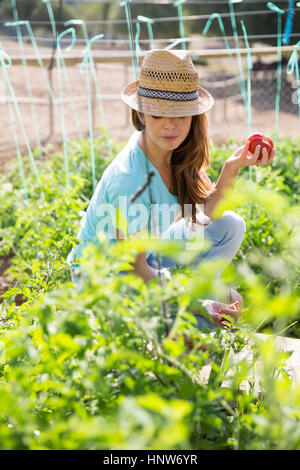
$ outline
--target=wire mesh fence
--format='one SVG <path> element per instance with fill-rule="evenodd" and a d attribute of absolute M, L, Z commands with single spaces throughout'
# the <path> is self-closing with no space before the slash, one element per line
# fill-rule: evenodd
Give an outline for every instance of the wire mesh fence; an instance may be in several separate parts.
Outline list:
<path fill-rule="evenodd" d="M 251 104 L 254 112 L 269 110 L 274 110 L 277 90 L 278 69 L 271 69 L 269 70 L 263 70 L 251 71 L 250 75 L 251 83 Z M 208 89 L 214 97 L 216 101 L 226 100 L 228 103 L 232 101 L 243 103 L 243 98 L 240 89 L 238 77 L 229 72 L 227 73 L 212 73 L 206 76 L 201 82 L 202 86 Z M 286 67 L 283 67 L 281 73 L 280 104 L 280 111 L 289 113 L 297 116 L 299 112 L 297 99 L 295 98 L 296 82 L 296 76 L 286 74 Z M 243 84 L 246 89 L 247 83 L 245 79 Z M 224 114 L 221 118 L 227 118 Z"/>

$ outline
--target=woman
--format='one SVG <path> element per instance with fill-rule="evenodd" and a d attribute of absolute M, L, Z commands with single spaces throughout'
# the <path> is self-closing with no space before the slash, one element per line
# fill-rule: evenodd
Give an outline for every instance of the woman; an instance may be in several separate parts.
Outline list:
<path fill-rule="evenodd" d="M 131 83 L 122 91 L 121 98 L 131 108 L 132 122 L 137 132 L 133 135 L 124 149 L 105 170 L 82 220 L 78 237 L 83 244 L 74 248 L 67 258 L 70 264 L 76 255 L 80 257 L 83 246 L 94 241 L 98 231 L 106 231 L 109 238 L 116 240 L 125 237 L 113 223 L 118 205 L 127 219 L 129 234 L 140 233 L 150 234 L 163 238 L 180 238 L 185 241 L 190 240 L 190 233 L 204 228 L 204 237 L 212 243 L 210 249 L 195 258 L 194 265 L 209 258 L 221 258 L 230 263 L 241 245 L 246 228 L 244 220 L 236 213 L 228 211 L 215 221 L 213 211 L 227 189 L 233 186 L 240 168 L 251 165 L 263 166 L 271 162 L 275 155 L 275 150 L 269 157 L 266 151 L 258 162 L 260 147 L 256 147 L 254 155 L 249 152 L 249 142 L 237 150 L 225 162 L 217 183 L 212 185 L 205 171 L 209 166 L 209 153 L 206 112 L 213 106 L 213 99 L 209 92 L 198 85 L 199 77 L 192 61 L 186 51 L 153 50 L 146 54 L 140 69 L 139 80 Z M 209 302 L 206 307 L 211 316 L 211 323 L 199 316 L 199 328 L 207 327 L 212 329 L 222 324 L 222 313 L 230 314 L 235 320 L 238 316 L 238 308 L 242 303 L 242 297 L 232 288 L 227 303 Z M 149 253 L 140 253 L 133 266 L 133 272 L 142 277 L 146 282 L 158 276 L 155 254 Z M 166 269 L 174 268 L 177 262 L 163 257 L 162 266 Z M 204 215 L 199 212 L 199 205 L 203 208 Z M 147 177 L 151 181 L 146 185 Z"/>

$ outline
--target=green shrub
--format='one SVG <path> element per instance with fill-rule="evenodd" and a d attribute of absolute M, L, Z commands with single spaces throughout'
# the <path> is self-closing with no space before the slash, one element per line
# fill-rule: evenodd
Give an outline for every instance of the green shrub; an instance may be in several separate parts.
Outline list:
<path fill-rule="evenodd" d="M 127 240 L 111 246 L 101 237 L 101 250 L 94 246 L 87 247 L 83 261 L 81 285 L 73 286 L 65 259 L 76 239 L 80 219 L 79 212 L 85 210 L 92 193 L 90 159 L 87 140 L 73 143 L 70 152 L 70 187 L 65 187 L 63 158 L 60 153 L 39 165 L 42 187 L 29 175 L 30 200 L 26 202 L 17 172 L 9 176 L 14 190 L 2 193 L 0 245 L 1 256 L 13 255 L 10 276 L 18 281 L 16 286 L 7 291 L 0 306 L 1 345 L 4 349 L 0 366 L 0 448 L 8 449 L 300 449 L 299 423 L 300 407 L 300 388 L 294 385 L 284 366 L 289 353 L 276 350 L 273 335 L 263 341 L 255 334 L 259 331 L 300 336 L 296 322 L 300 315 L 299 288 L 299 211 L 297 189 L 297 172 L 288 172 L 288 165 L 279 158 L 268 168 L 258 169 L 259 184 L 249 182 L 247 171 L 241 172 L 236 188 L 219 207 L 220 213 L 229 208 L 240 213 L 247 221 L 247 235 L 235 260 L 224 272 L 220 285 L 214 284 L 218 263 L 207 263 L 199 269 L 186 266 L 172 273 L 172 280 L 153 280 L 146 284 L 137 276 L 117 274 L 129 266 L 138 252 L 156 248 L 188 262 L 176 244 L 142 240 Z M 213 294 L 219 295 L 225 285 L 240 285 L 246 308 L 239 323 L 234 325 L 228 320 L 226 329 L 209 334 L 196 330 L 195 309 L 203 310 L 202 300 Z M 96 171 L 98 180 L 111 158 L 106 150 L 106 143 L 103 139 L 97 146 Z M 215 149 L 210 178 L 216 180 L 217 171 L 232 149 L 227 147 Z M 296 159 L 300 144 L 282 142 L 279 148 Z M 15 300 L 16 294 L 22 294 L 25 301 L 17 307 Z M 186 345 L 186 337 L 194 341 L 189 349 Z M 169 313 L 177 314 L 175 322 L 171 322 Z M 260 377 L 253 380 L 260 364 Z"/>

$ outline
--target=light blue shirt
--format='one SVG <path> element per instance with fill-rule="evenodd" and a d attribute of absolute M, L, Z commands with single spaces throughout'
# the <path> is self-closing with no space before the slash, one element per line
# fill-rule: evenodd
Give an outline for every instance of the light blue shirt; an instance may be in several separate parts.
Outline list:
<path fill-rule="evenodd" d="M 170 193 L 158 171 L 146 156 L 138 144 L 139 132 L 135 132 L 122 150 L 105 170 L 98 184 L 87 209 L 81 220 L 80 227 L 77 237 L 82 244 L 74 247 L 67 257 L 67 262 L 71 265 L 76 254 L 80 259 L 84 247 L 91 243 L 98 244 L 97 233 L 101 231 L 105 233 L 109 240 L 116 242 L 115 225 L 115 215 L 118 205 L 127 222 L 129 235 L 146 228 L 151 235 L 159 238 L 173 222 L 179 211 L 178 197 Z M 133 204 L 129 200 L 147 180 L 147 175 L 150 170 L 154 171 L 154 175 L 151 180 L 151 201 L 148 186 Z"/>

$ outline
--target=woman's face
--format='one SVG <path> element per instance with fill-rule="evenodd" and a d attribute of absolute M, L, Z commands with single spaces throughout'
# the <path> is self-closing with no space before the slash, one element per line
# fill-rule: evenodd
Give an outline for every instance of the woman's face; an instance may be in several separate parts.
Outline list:
<path fill-rule="evenodd" d="M 158 117 L 147 114 L 142 115 L 138 113 L 140 119 L 146 128 L 146 137 L 163 150 L 168 151 L 172 151 L 179 147 L 186 138 L 190 129 L 192 120 L 192 116 L 182 117 Z"/>

